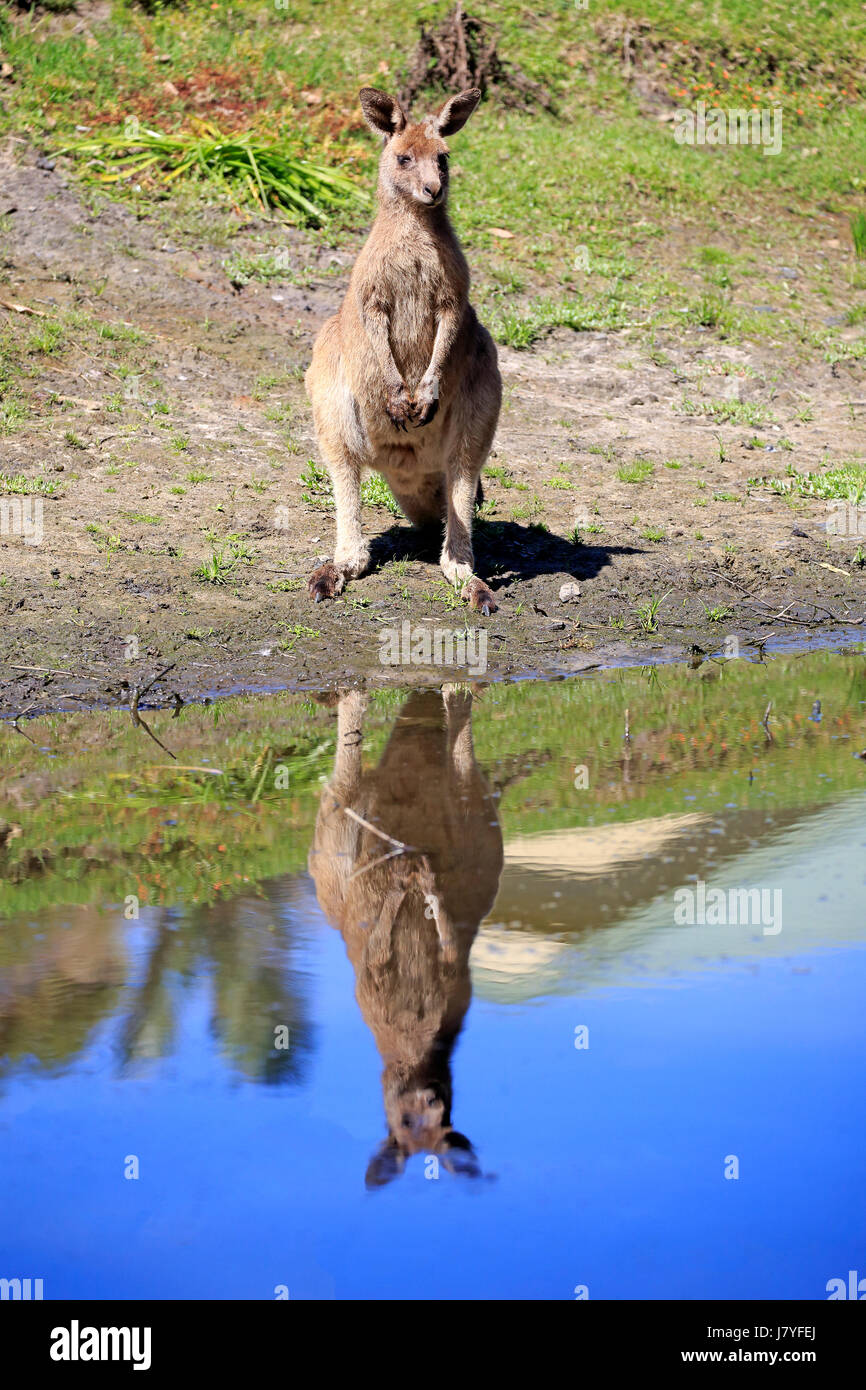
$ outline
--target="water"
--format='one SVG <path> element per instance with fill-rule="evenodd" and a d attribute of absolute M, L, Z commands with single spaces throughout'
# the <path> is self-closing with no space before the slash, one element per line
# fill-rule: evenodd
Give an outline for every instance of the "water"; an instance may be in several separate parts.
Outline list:
<path fill-rule="evenodd" d="M 343 698 L 337 707 L 275 696 L 146 717 L 168 754 L 119 712 L 55 717 L 28 726 L 34 744 L 3 730 L 0 869 L 0 1127 L 0 1277 L 43 1278 L 46 1298 L 575 1298 L 826 1298 L 827 1281 L 865 1267 L 863 1103 L 866 892 L 866 661 L 856 652 L 599 675 L 578 681 Z"/>

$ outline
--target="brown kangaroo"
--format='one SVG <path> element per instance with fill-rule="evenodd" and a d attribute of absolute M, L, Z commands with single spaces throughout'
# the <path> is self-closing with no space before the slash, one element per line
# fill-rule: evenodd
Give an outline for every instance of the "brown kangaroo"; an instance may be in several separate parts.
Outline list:
<path fill-rule="evenodd" d="M 447 215 L 448 149 L 444 138 L 462 129 L 481 97 L 474 87 L 452 97 L 420 123 L 410 123 L 395 97 L 364 87 L 359 97 L 367 125 L 384 136 L 378 182 L 378 213 L 368 239 L 355 264 L 346 297 L 338 313 L 325 322 L 317 338 L 305 382 L 312 403 L 317 440 L 333 482 L 337 533 L 334 560 L 313 571 L 307 587 L 315 601 L 336 595 L 369 565 L 369 547 L 362 535 L 360 484 L 364 469 L 381 472 L 411 523 L 445 522 L 441 569 L 471 606 L 486 616 L 498 608 L 490 589 L 473 574 L 472 524 L 481 471 L 492 444 L 501 402 L 501 381 L 494 342 L 469 303 L 469 268 Z"/>
<path fill-rule="evenodd" d="M 338 709 L 338 734 L 334 773 L 323 794 L 308 863 L 322 909 L 342 935 L 356 975 L 356 998 L 384 1063 L 382 1080 L 388 1135 L 368 1165 L 367 1187 L 380 1187 L 400 1173 L 412 1153 L 438 1154 L 447 1170 L 478 1176 L 478 1162 L 468 1139 L 452 1127 L 451 1056 L 472 996 L 468 957 L 479 924 L 495 901 L 503 860 L 502 838 L 491 793 L 474 759 L 471 731 L 471 695 L 461 688 L 445 687 L 442 692 L 413 692 L 405 702 L 377 768 L 362 771 L 361 747 L 365 697 L 358 691 L 341 696 Z"/>

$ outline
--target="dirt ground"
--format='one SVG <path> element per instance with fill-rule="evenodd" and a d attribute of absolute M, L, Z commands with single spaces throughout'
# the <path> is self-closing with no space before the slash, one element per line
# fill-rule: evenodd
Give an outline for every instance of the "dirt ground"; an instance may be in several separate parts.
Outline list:
<path fill-rule="evenodd" d="M 196 253 L 135 211 L 83 195 L 61 168 L 39 169 L 32 154 L 16 150 L 0 171 L 4 321 L 14 332 L 37 332 L 44 320 L 7 306 L 24 306 L 67 322 L 62 351 L 31 351 L 21 388 L 30 411 L 0 439 L 0 473 L 53 480 L 58 492 L 44 499 L 44 539 L 36 546 L 11 533 L 0 536 L 0 709 L 7 715 L 64 706 L 67 699 L 122 700 L 172 662 L 172 669 L 146 698 L 292 686 L 317 688 L 361 679 L 411 681 L 422 671 L 379 664 L 379 632 L 406 622 L 457 629 L 466 616 L 442 582 L 434 546 L 380 506 L 366 508 L 375 568 L 334 602 L 312 605 L 303 581 L 333 549 L 333 514 L 300 478 L 316 451 L 301 379 L 317 328 L 341 301 L 353 255 L 280 232 L 291 253 L 285 276 L 234 286 L 224 268 L 226 246 L 200 245 Z M 854 631 L 866 616 L 866 569 L 854 561 L 856 540 L 829 534 L 826 502 L 791 500 L 745 486 L 751 477 L 817 468 L 824 456 L 849 457 L 863 453 L 865 390 L 851 369 L 785 355 L 777 346 L 724 343 L 695 328 L 642 340 L 639 329 L 606 335 L 558 329 L 531 351 L 500 350 L 505 402 L 476 536 L 476 568 L 496 592 L 500 610 L 487 621 L 489 676 L 568 672 L 612 660 L 717 650 L 733 634 L 742 643 Z M 713 398 L 761 402 L 776 418 L 758 429 L 682 413 L 683 397 L 710 388 Z M 242 537 L 247 555 L 214 584 L 192 574 L 229 537 Z M 143 342 L 93 335 L 92 323 L 134 326 Z M 643 481 L 623 481 L 617 471 L 639 459 L 652 465 Z M 636 610 L 660 598 L 655 631 Z M 560 588 L 576 579 L 578 599 L 561 602 Z M 264 224 L 246 224 L 237 235 L 261 234 Z"/>

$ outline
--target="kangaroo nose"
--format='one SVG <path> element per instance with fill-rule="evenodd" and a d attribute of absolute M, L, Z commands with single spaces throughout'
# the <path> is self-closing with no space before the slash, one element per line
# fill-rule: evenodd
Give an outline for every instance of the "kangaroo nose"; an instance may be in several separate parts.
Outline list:
<path fill-rule="evenodd" d="M 423 189 L 424 193 L 432 199 L 437 197 L 441 189 L 441 183 L 425 183 Z"/>

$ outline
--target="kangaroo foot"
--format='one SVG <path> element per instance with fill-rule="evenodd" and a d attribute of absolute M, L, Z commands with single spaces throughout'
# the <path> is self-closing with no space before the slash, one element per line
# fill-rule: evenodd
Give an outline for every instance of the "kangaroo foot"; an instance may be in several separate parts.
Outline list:
<path fill-rule="evenodd" d="M 316 602 L 337 596 L 343 589 L 345 581 L 343 573 L 331 562 L 327 562 L 312 573 L 308 581 L 308 592 L 311 598 Z"/>
<path fill-rule="evenodd" d="M 484 582 L 475 576 L 471 576 L 462 587 L 462 598 L 469 603 L 470 608 L 478 612 L 483 616 L 488 617 L 498 609 L 498 605 L 491 591 Z"/>

